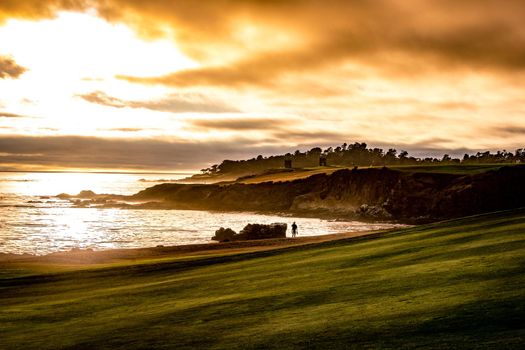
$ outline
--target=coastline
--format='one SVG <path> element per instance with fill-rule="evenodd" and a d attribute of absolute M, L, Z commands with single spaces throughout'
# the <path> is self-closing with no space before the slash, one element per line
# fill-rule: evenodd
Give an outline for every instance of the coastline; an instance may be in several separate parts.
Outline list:
<path fill-rule="evenodd" d="M 323 173 L 289 181 L 276 178 L 271 181 L 254 183 L 208 184 L 191 185 L 176 183 L 163 183 L 144 189 L 130 196 L 119 196 L 83 191 L 77 195 L 60 194 L 58 198 L 71 200 L 75 206 L 99 206 L 103 208 L 166 209 L 267 213 L 305 217 L 315 217 L 327 220 L 356 220 L 366 222 L 386 222 L 408 224 L 422 224 L 472 215 L 524 207 L 521 182 L 525 172 L 525 165 L 513 165 L 478 173 L 437 173 L 399 170 L 387 168 L 345 169 L 335 171 L 330 174 Z"/>
<path fill-rule="evenodd" d="M 27 254 L 18 254 L 0 253 L 0 270 L 10 266 L 31 265 L 46 265 L 88 266 L 128 262 L 136 262 L 144 260 L 198 257 L 202 257 L 214 255 L 237 254 L 279 249 L 344 240 L 377 237 L 392 231 L 392 229 L 380 230 L 349 232 L 324 235 L 290 238 L 253 240 L 219 243 L 210 243 L 139 248 L 96 250 L 88 250 L 77 249 L 52 253 L 42 256 Z"/>

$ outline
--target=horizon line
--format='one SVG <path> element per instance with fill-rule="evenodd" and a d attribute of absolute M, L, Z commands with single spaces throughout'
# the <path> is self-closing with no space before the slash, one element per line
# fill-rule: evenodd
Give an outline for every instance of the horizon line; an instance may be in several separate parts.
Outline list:
<path fill-rule="evenodd" d="M 135 174 L 139 175 L 141 174 L 145 175 L 149 174 L 170 175 L 192 175 L 198 172 L 146 172 L 142 171 L 138 172 L 128 171 L 85 171 L 75 170 L 71 171 L 65 170 L 0 170 L 0 173 L 79 173 L 102 174 Z"/>

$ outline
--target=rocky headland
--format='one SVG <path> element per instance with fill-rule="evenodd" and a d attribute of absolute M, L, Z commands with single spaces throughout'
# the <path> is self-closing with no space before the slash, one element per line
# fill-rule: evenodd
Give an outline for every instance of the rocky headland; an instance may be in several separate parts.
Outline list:
<path fill-rule="evenodd" d="M 148 208 L 267 212 L 339 219 L 382 220 L 410 223 L 428 222 L 521 207 L 525 207 L 525 165 L 508 166 L 478 174 L 450 174 L 400 171 L 387 168 L 343 169 L 329 174 L 318 174 L 307 178 L 284 182 L 268 182 L 253 184 L 234 183 L 230 184 L 179 184 L 169 183 L 157 185 L 130 196 L 117 196 L 89 194 L 90 199 L 83 198 L 82 204 L 96 203 L 108 206 L 119 206 L 141 208 Z M 120 201 L 124 200 L 128 204 L 118 204 L 115 200 Z"/>

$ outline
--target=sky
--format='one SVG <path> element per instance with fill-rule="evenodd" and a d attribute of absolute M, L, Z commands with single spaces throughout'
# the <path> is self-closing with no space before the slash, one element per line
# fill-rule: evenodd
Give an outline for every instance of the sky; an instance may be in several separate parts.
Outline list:
<path fill-rule="evenodd" d="M 150 0 L 0 0 L 0 170 L 70 170 L 195 171 L 226 159 L 241 159 L 345 143 L 364 142 L 375 147 L 394 147 L 418 156 L 523 148 L 525 141 L 525 2 L 521 0 L 216 0 L 202 1 Z"/>

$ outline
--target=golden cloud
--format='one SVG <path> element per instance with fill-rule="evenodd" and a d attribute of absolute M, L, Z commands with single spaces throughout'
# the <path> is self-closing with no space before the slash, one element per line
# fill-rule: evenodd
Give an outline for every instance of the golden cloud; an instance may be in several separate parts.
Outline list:
<path fill-rule="evenodd" d="M 456 66 L 480 69 L 525 70 L 525 39 L 522 28 L 525 18 L 525 2 L 518 0 L 466 0 L 462 1 L 444 0 L 305 0 L 301 1 L 225 0 L 201 1 L 197 2 L 162 0 L 137 1 L 131 0 L 63 0 L 24 1 L 6 0 L 0 4 L 1 16 L 22 16 L 29 17 L 50 16 L 59 9 L 74 10 L 96 9 L 101 16 L 111 21 L 125 22 L 147 36 L 170 35 L 187 54 L 205 63 L 204 68 L 185 71 L 151 79 L 124 77 L 131 81 L 166 84 L 172 86 L 267 84 L 284 73 L 310 71 L 320 66 L 350 61 L 382 70 L 393 70 L 404 74 L 408 71 L 436 65 L 445 70 Z"/>
<path fill-rule="evenodd" d="M 10 18 L 39 19 L 53 17 L 58 11 L 77 10 L 84 10 L 95 5 L 97 1 L 85 0 L 16 0 L 2 0 L 0 3 L 0 22 Z"/>
<path fill-rule="evenodd" d="M 101 91 L 95 91 L 90 93 L 78 95 L 81 98 L 89 102 L 106 106 L 118 108 L 140 108 L 163 112 L 180 113 L 196 112 L 211 113 L 217 113 L 238 112 L 238 110 L 225 104 L 225 103 L 207 98 L 201 94 L 193 93 L 174 93 L 160 100 L 148 101 L 129 101 L 110 96 Z"/>
<path fill-rule="evenodd" d="M 525 5 L 523 1 L 511 0 L 504 3 L 494 0 L 441 1 L 436 0 L 416 1 L 383 0 L 305 1 L 226 1 L 200 2 L 197 6 L 186 2 L 152 1 L 146 3 L 122 0 L 106 2 L 101 13 L 111 20 L 124 20 L 139 28 L 170 28 L 177 41 L 187 53 L 204 62 L 213 61 L 214 57 L 234 57 L 219 64 L 205 64 L 203 68 L 187 70 L 159 77 L 145 78 L 123 76 L 127 81 L 178 86 L 208 85 L 213 86 L 231 86 L 258 85 L 272 87 L 278 83 L 278 78 L 290 73 L 315 73 L 318 68 L 349 62 L 374 69 L 381 74 L 411 75 L 427 70 L 473 69 L 478 70 L 525 71 L 525 37 L 522 31 L 522 24 L 525 20 Z M 265 33 L 270 26 L 292 39 L 281 46 L 275 36 L 258 37 L 256 33 Z M 260 50 L 263 41 L 276 42 L 272 49 Z M 243 24 L 253 32 L 253 37 L 240 35 Z"/>
<path fill-rule="evenodd" d="M 4 56 L 0 56 L 0 79 L 4 79 L 8 78 L 15 79 L 19 78 L 21 75 L 27 71 L 27 69 L 17 64 L 12 58 Z"/>
<path fill-rule="evenodd" d="M 197 119 L 188 121 L 188 124 L 193 128 L 207 130 L 209 129 L 214 130 L 237 131 L 275 130 L 278 130 L 284 127 L 291 126 L 294 122 L 289 119 L 263 118 L 230 118 L 226 119 Z"/>

